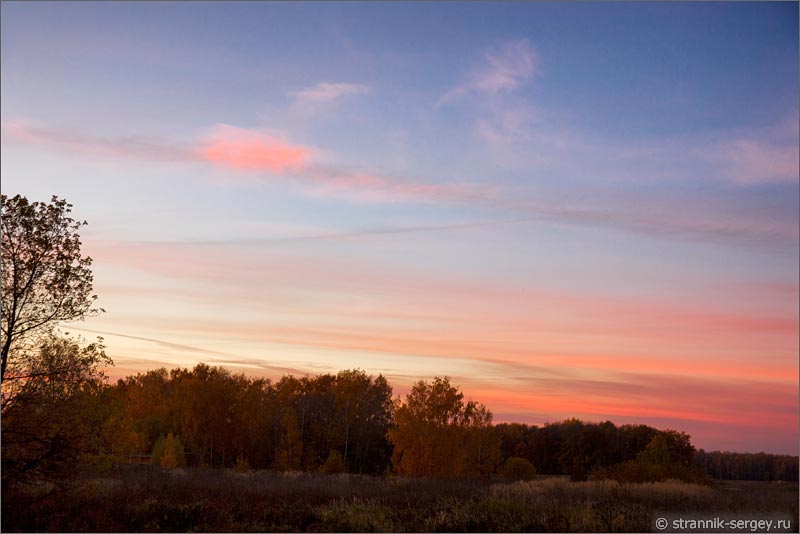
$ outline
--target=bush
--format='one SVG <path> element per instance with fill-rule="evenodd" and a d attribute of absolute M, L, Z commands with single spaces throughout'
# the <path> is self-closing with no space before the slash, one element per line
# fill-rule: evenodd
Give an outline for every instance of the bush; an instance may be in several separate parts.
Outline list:
<path fill-rule="evenodd" d="M 251 467 L 249 462 L 244 456 L 238 455 L 235 463 L 233 467 L 234 471 L 241 473 L 245 473 L 250 471 Z"/>
<path fill-rule="evenodd" d="M 528 461 L 522 458 L 516 457 L 511 457 L 507 459 L 502 468 L 502 474 L 504 478 L 510 481 L 528 481 L 536 479 L 536 471 L 534 466 Z"/>
<path fill-rule="evenodd" d="M 156 441 L 151 452 L 150 463 L 153 465 L 160 465 L 161 459 L 164 453 L 165 447 L 166 438 L 162 433 Z"/>
<path fill-rule="evenodd" d="M 319 469 L 319 473 L 330 474 L 342 473 L 346 471 L 346 466 L 343 458 L 337 450 L 331 450 L 328 457 L 323 465 Z"/>
<path fill-rule="evenodd" d="M 160 435 L 153 448 L 150 461 L 152 465 L 158 465 L 164 468 L 168 468 L 181 467 L 186 465 L 186 461 L 184 447 L 179 437 L 174 436 L 171 432 L 165 437 Z"/>
<path fill-rule="evenodd" d="M 609 478 L 628 483 L 662 482 L 668 480 L 677 480 L 697 484 L 708 484 L 709 480 L 703 469 L 699 466 L 684 462 L 670 454 L 667 443 L 663 436 L 657 435 L 651 441 L 645 449 L 639 453 L 635 459 L 604 470 L 600 469 L 595 470 L 592 474 L 593 479 Z"/>

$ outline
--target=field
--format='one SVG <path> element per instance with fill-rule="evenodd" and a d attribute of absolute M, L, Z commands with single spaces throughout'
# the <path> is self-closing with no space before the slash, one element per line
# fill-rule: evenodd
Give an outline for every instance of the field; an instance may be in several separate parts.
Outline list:
<path fill-rule="evenodd" d="M 434 480 L 251 471 L 242 473 L 226 469 L 186 469 L 164 470 L 147 466 L 130 466 L 111 478 L 87 478 L 68 491 L 38 498 L 34 493 L 3 497 L 3 531 L 79 531 L 189 532 L 304 531 L 319 532 L 342 531 L 439 532 L 461 531 L 596 532 L 647 532 L 653 530 L 652 522 L 659 512 L 676 513 L 736 514 L 742 517 L 774 516 L 791 517 L 796 530 L 798 513 L 798 484 L 777 482 L 720 482 L 708 487 L 672 481 L 644 484 L 621 484 L 609 481 L 572 482 L 562 477 L 541 477 L 535 481 L 510 483 L 488 480 Z"/>

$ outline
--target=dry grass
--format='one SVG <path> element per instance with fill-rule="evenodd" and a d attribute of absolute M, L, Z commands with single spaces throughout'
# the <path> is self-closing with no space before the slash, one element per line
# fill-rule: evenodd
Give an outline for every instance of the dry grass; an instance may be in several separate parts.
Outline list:
<path fill-rule="evenodd" d="M 787 514 L 797 519 L 798 485 L 793 483 L 746 482 L 700 486 L 674 481 L 644 484 L 623 484 L 612 481 L 570 482 L 563 478 L 548 478 L 527 482 L 504 483 L 488 480 L 457 480 L 443 481 L 346 475 L 314 475 L 303 473 L 193 469 L 165 471 L 147 466 L 133 466 L 116 477 L 90 479 L 71 492 L 50 499 L 26 500 L 24 495 L 3 495 L 2 531 L 30 531 L 243 532 L 247 531 L 390 532 L 458 532 L 605 532 L 648 531 L 656 512 L 705 512 L 712 514 L 757 512 Z"/>

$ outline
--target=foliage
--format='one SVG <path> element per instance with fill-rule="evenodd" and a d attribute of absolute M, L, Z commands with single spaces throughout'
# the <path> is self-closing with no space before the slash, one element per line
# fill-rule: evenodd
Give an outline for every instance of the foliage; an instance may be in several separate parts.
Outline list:
<path fill-rule="evenodd" d="M 372 377 L 359 370 L 343 371 L 336 375 L 322 375 L 315 377 L 284 377 L 276 383 L 232 374 L 225 369 L 199 364 L 193 369 L 156 370 L 119 380 L 110 392 L 116 410 L 106 441 L 130 447 L 139 444 L 138 454 L 149 454 L 160 435 L 172 432 L 183 440 L 188 464 L 230 467 L 242 456 L 256 469 L 271 468 L 288 471 L 318 470 L 332 450 L 340 451 L 344 464 L 344 471 L 374 473 L 382 473 L 386 470 L 391 452 L 386 436 L 392 417 L 391 388 L 383 376 Z M 121 432 L 126 438 L 118 439 L 114 435 Z"/>
<path fill-rule="evenodd" d="M 43 340 L 37 358 L 31 360 L 31 373 L 26 379 L 13 381 L 14 395 L 4 403 L 2 414 L 2 476 L 4 490 L 19 482 L 39 480 L 61 483 L 72 477 L 82 458 L 105 450 L 98 428 L 102 427 L 110 414 L 110 405 L 100 401 L 105 393 L 99 363 L 107 361 L 102 344 L 96 343 L 83 346 L 75 339 L 51 336 Z"/>
<path fill-rule="evenodd" d="M 415 388 L 410 403 L 393 405 L 390 387 L 383 376 L 372 377 L 357 369 L 310 377 L 286 376 L 275 382 L 235 375 L 223 369 L 200 364 L 193 369 L 154 370 L 123 379 L 105 391 L 102 402 L 108 416 L 103 427 L 103 446 L 121 457 L 150 454 L 158 437 L 171 432 L 183 441 L 187 464 L 232 467 L 241 456 L 255 469 L 271 468 L 283 471 L 319 471 L 334 450 L 343 457 L 344 472 L 384 474 L 393 455 L 396 474 L 417 473 L 429 465 L 428 476 L 488 476 L 512 456 L 529 461 L 540 475 L 569 475 L 576 480 L 621 476 L 620 465 L 636 460 L 657 435 L 662 437 L 673 466 L 658 475 L 652 468 L 660 460 L 628 465 L 624 476 L 634 480 L 642 477 L 700 479 L 689 467 L 698 462 L 688 434 L 640 425 L 615 426 L 612 422 L 593 423 L 572 419 L 539 427 L 516 423 L 492 425 L 490 412 L 476 402 L 464 402 L 462 394 L 443 380 Z M 763 455 L 757 466 L 778 470 L 785 477 L 793 472 L 791 462 Z M 434 415 L 438 409 L 449 413 L 446 417 Z M 399 467 L 406 452 L 406 465 Z M 407 433 L 399 433 L 405 423 Z"/>
<path fill-rule="evenodd" d="M 151 452 L 150 461 L 151 465 L 160 466 L 162 457 L 164 455 L 166 443 L 166 435 L 161 434 L 154 444 Z"/>
<path fill-rule="evenodd" d="M 157 466 L 168 469 L 178 467 L 186 466 L 186 460 L 183 443 L 181 441 L 179 436 L 175 436 L 171 432 L 165 437 L 162 433 L 156 441 L 151 452 L 150 463 Z"/>
<path fill-rule="evenodd" d="M 186 466 L 186 461 L 184 451 L 184 447 L 179 437 L 169 433 L 164 443 L 164 449 L 160 459 L 160 466 L 163 468 L 172 468 Z"/>
<path fill-rule="evenodd" d="M 691 454 L 693 450 L 688 441 L 688 435 L 672 431 L 667 431 L 655 435 L 645 449 L 638 454 L 636 458 L 605 470 L 594 473 L 594 478 L 611 478 L 624 482 L 657 482 L 671 479 L 700 484 L 709 483 L 708 477 L 700 467 L 691 463 Z"/>
<path fill-rule="evenodd" d="M 405 402 L 397 406 L 394 426 L 389 431 L 389 438 L 394 446 L 392 461 L 395 472 L 402 475 L 429 477 L 453 477 L 465 474 L 482 474 L 493 472 L 499 459 L 499 442 L 491 432 L 491 411 L 473 401 L 463 403 L 463 393 L 449 383 L 449 379 L 436 377 L 432 384 L 422 381 L 414 385 Z"/>
<path fill-rule="evenodd" d="M 527 481 L 534 480 L 536 476 L 536 471 L 534 466 L 528 461 L 522 458 L 516 457 L 512 457 L 507 459 L 502 468 L 502 474 L 505 479 L 511 481 Z"/>
<path fill-rule="evenodd" d="M 346 471 L 346 466 L 342 456 L 337 450 L 331 450 L 328 457 L 323 465 L 319 468 L 319 472 L 325 474 L 334 474 L 341 473 Z"/>
<path fill-rule="evenodd" d="M 239 473 L 245 473 L 250 471 L 251 467 L 249 461 L 244 456 L 238 455 L 236 461 L 233 467 L 234 470 Z"/>

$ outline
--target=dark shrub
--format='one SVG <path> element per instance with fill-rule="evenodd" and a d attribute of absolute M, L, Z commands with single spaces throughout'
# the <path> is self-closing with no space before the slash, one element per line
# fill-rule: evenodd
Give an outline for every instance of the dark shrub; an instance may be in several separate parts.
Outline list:
<path fill-rule="evenodd" d="M 325 474 L 334 474 L 341 473 L 346 471 L 346 466 L 344 460 L 339 452 L 335 450 L 331 450 L 327 459 L 323 465 L 319 467 L 319 472 Z"/>
<path fill-rule="evenodd" d="M 536 476 L 536 469 L 530 462 L 522 458 L 516 457 L 511 457 L 506 460 L 501 470 L 504 478 L 510 481 L 525 481 L 534 480 Z"/>

